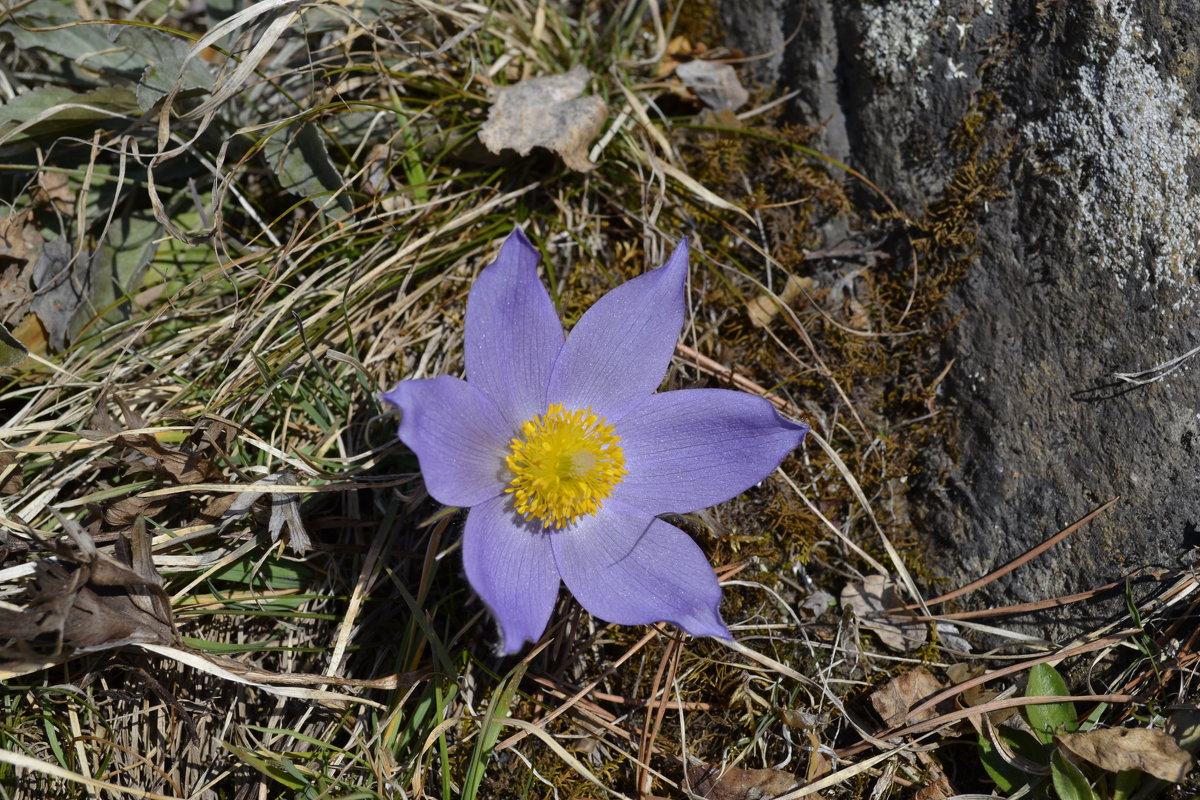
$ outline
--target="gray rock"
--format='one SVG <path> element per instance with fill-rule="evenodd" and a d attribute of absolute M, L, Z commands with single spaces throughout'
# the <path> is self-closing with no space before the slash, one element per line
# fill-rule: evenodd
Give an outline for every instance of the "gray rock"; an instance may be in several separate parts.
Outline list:
<path fill-rule="evenodd" d="M 1146 565 L 1177 567 L 1200 542 L 1200 356 L 1129 383 L 1115 373 L 1139 373 L 1200 347 L 1200 6 L 1195 3 L 1041 2 L 1034 0 L 908 0 L 854 3 L 802 0 L 784 10 L 767 0 L 758 16 L 739 13 L 744 3 L 725 0 L 725 21 L 743 51 L 764 53 L 798 30 L 777 64 L 763 61 L 761 77 L 801 91 L 792 113 L 805 123 L 828 119 L 823 148 L 869 175 L 913 217 L 942 192 L 958 164 L 947 140 L 980 97 L 995 96 L 992 125 L 1018 142 L 1006 176 L 1008 197 L 991 203 L 980 221 L 979 258 L 952 295 L 950 314 L 965 313 L 945 348 L 944 363 L 956 358 L 942 393 L 961 415 L 958 438 L 945 453 L 929 453 L 930 473 L 941 478 L 911 496 L 916 517 L 944 552 L 952 578 L 965 582 L 1011 560 L 1113 496 L 1125 498 L 1116 508 L 988 590 L 988 600 L 997 604 L 1043 599 L 1092 588 Z M 1062 637 L 1089 626 L 1091 607 L 1076 608 L 1043 630 Z"/>

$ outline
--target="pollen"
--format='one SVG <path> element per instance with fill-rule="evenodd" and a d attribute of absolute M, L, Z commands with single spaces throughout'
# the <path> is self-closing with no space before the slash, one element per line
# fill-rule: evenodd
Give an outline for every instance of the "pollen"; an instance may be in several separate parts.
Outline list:
<path fill-rule="evenodd" d="M 512 494 L 516 510 L 530 520 L 538 520 L 544 528 L 561 528 L 585 516 L 595 514 L 627 474 L 624 455 L 612 425 L 589 409 L 571 410 L 552 403 L 544 414 L 522 424 L 522 438 L 513 438 L 506 463 L 513 476 L 506 492 Z"/>

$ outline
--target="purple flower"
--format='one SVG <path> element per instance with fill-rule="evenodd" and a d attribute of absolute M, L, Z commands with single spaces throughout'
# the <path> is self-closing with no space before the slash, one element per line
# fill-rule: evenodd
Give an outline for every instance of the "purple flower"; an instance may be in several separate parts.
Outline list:
<path fill-rule="evenodd" d="M 402 409 L 399 437 L 417 456 L 430 494 L 443 504 L 469 507 L 462 546 L 467 578 L 499 621 L 505 653 L 541 636 L 552 612 L 561 579 L 587 611 L 604 620 L 629 625 L 668 621 L 693 634 L 730 638 L 719 612 L 721 591 L 711 566 L 691 537 L 656 515 L 687 513 L 730 499 L 765 478 L 802 440 L 809 427 L 784 420 L 766 399 L 730 390 L 698 389 L 654 393 L 667 371 L 684 319 L 688 247 L 681 241 L 666 265 L 628 281 L 596 301 L 565 338 L 550 296 L 537 277 L 538 254 L 519 229 L 505 241 L 497 260 L 482 271 L 468 297 L 465 333 L 466 381 L 448 376 L 403 382 L 382 397 Z"/>

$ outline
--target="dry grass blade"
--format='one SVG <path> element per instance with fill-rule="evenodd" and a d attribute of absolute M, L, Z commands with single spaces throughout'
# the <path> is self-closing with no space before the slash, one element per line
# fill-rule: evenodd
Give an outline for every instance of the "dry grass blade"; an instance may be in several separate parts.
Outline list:
<path fill-rule="evenodd" d="M 353 704 L 360 704 L 385 709 L 383 704 L 364 698 L 325 690 L 308 688 L 307 685 L 336 682 L 326 676 L 289 673 L 285 674 L 273 673 L 251 668 L 229 659 L 219 661 L 203 654 L 174 647 L 139 642 L 139 647 L 162 656 L 172 659 L 184 665 L 238 684 L 247 685 L 274 695 L 313 701 L 338 708 Z M 391 681 L 370 681 L 357 684 L 383 688 L 392 688 L 395 684 Z"/>
<path fill-rule="evenodd" d="M 27 770 L 86 787 L 90 790 L 107 791 L 118 797 L 132 797 L 144 800 L 183 800 L 177 796 L 165 795 L 140 789 L 125 787 L 76 773 L 55 764 L 44 762 L 21 753 L 0 749 L 0 762 L 23 770 Z"/>

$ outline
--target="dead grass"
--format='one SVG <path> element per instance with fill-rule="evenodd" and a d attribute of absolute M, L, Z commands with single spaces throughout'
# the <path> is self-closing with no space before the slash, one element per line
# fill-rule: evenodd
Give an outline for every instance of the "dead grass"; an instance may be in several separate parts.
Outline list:
<path fill-rule="evenodd" d="M 775 124 L 772 111 L 715 118 L 678 96 L 658 69 L 674 30 L 713 31 L 711 10 L 626 3 L 573 15 L 550 3 L 269 3 L 208 21 L 171 4 L 21 4 L 0 12 L 3 92 L 71 91 L 0 130 L 8 232 L 34 233 L 32 250 L 7 252 L 5 279 L 27 281 L 48 241 L 99 254 L 80 275 L 117 288 L 48 322 L 16 302 L 2 309 L 32 354 L 0 383 L 3 619 L 38 629 L 9 641 L 0 720 L 0 789 L 5 797 L 682 797 L 701 788 L 705 764 L 726 769 L 726 798 L 751 769 L 776 768 L 795 779 L 783 797 L 900 797 L 956 773 L 977 774 L 974 724 L 1008 702 L 966 693 L 1018 679 L 1033 663 L 1077 656 L 1110 723 L 1145 712 L 1154 725 L 1195 694 L 1194 576 L 1157 574 L 1120 619 L 1067 644 L 1023 640 L 999 627 L 1009 608 L 981 617 L 945 612 L 907 511 L 907 478 L 921 469 L 920 447 L 952 423 L 938 396 L 941 299 L 972 258 L 974 219 L 995 188 L 997 156 L 971 150 L 955 187 L 920 220 L 900 219 L 880 194 L 864 210 L 849 199 L 860 179 L 809 149 L 810 131 Z M 723 578 L 734 647 L 665 629 L 603 626 L 563 594 L 546 639 L 518 660 L 494 655 L 495 631 L 457 566 L 459 517 L 430 501 L 376 394 L 402 378 L 459 372 L 466 291 L 515 222 L 541 247 L 550 291 L 568 324 L 609 287 L 662 261 L 676 236 L 694 236 L 688 319 L 669 386 L 731 386 L 764 394 L 815 429 L 806 447 L 744 498 L 678 521 L 698 539 Z M 494 157 L 477 143 L 490 87 L 585 65 L 610 114 L 589 174 L 569 172 L 550 154 Z M 141 71 L 115 70 L 106 49 L 76 55 L 69 74 L 47 77 L 75 34 L 123 35 L 147 30 L 201 56 L 213 85 L 179 79 L 146 114 L 135 104 Z M 33 604 L 33 563 L 53 556 L 106 604 L 115 597 L 177 631 L 165 640 L 143 624 L 124 640 L 58 632 L 72 609 Z M 888 727 L 869 704 L 876 688 L 922 664 L 940 674 L 962 662 L 991 670 L 963 680 Z M 874 574 L 887 576 L 891 614 L 853 615 L 834 595 Z M 146 590 L 100 583 L 93 549 L 161 587 L 169 612 L 146 604 Z M 967 653 L 949 626 L 1010 645 L 992 654 Z M 825 243 L 818 232 L 829 219 L 845 219 L 855 240 Z M 946 711 L 939 702 L 959 697 L 971 707 Z"/>

